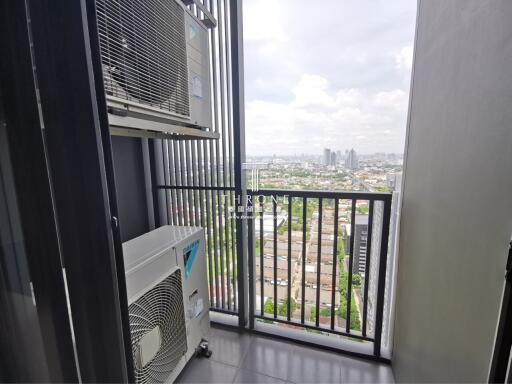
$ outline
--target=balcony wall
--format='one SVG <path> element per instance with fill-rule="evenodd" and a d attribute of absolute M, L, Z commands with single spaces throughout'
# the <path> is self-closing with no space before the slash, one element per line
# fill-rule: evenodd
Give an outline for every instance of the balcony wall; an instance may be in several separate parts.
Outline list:
<path fill-rule="evenodd" d="M 504 278 L 505 259 L 512 229 L 512 128 L 512 78 L 511 73 L 512 51 L 512 2 L 508 0 L 461 0 L 439 1 L 421 0 L 419 7 L 404 186 L 398 268 L 394 354 L 393 363 L 396 380 L 403 382 L 486 382 L 492 350 Z"/>

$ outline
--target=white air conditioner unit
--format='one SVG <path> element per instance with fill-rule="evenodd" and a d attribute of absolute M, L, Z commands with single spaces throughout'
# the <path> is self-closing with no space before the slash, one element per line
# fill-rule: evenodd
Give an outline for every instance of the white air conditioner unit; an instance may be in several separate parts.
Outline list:
<path fill-rule="evenodd" d="M 181 1 L 173 0 L 96 0 L 97 17 L 100 51 L 111 133 L 122 135 L 152 137 L 150 133 L 163 134 L 201 135 L 207 138 L 209 133 L 216 137 L 211 131 L 212 125 L 211 100 L 210 59 L 207 25 L 211 27 L 215 25 L 214 18 L 199 21 Z"/>
<path fill-rule="evenodd" d="M 209 332 L 209 306 L 203 229 L 194 227 L 163 226 L 123 244 L 129 312 L 134 369 L 136 383 L 156 383 L 173 382 Z"/>

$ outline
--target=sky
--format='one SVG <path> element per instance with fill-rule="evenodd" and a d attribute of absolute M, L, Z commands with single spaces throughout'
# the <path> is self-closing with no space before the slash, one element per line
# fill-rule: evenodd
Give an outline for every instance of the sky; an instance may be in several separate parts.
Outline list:
<path fill-rule="evenodd" d="M 244 0 L 244 46 L 246 145 L 248 155 L 280 155 L 321 154 L 324 148 L 343 151 L 352 148 L 361 153 L 403 153 L 404 147 L 416 14 L 416 0 Z"/>

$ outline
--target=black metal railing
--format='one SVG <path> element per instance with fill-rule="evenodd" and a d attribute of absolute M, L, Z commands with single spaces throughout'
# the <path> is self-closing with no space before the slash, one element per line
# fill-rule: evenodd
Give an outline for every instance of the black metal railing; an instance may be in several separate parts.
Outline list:
<path fill-rule="evenodd" d="M 319 333 L 333 334 L 374 343 L 374 355 L 380 356 L 386 277 L 386 270 L 392 194 L 386 193 L 306 191 L 288 190 L 260 190 L 249 192 L 248 204 L 249 248 L 249 278 L 253 283 L 249 285 L 249 302 L 250 326 L 254 327 L 255 321 L 292 326 Z"/>

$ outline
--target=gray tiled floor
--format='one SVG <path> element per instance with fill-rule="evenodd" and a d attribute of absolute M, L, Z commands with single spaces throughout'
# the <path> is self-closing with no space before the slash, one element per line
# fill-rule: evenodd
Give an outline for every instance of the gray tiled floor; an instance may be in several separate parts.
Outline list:
<path fill-rule="evenodd" d="M 301 346 L 266 337 L 244 334 L 217 328 L 212 328 L 209 338 L 209 343 L 213 353 L 211 359 L 195 358 L 191 360 L 178 379 L 182 383 L 330 383 L 395 383 L 390 367 L 386 365 L 359 359 L 347 357 L 318 349 Z"/>

